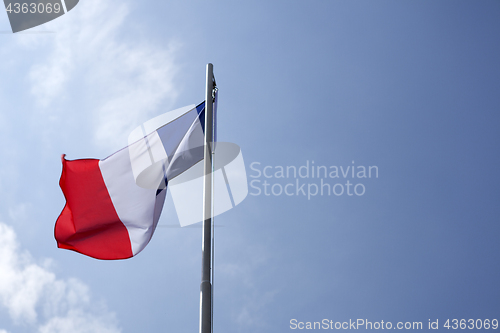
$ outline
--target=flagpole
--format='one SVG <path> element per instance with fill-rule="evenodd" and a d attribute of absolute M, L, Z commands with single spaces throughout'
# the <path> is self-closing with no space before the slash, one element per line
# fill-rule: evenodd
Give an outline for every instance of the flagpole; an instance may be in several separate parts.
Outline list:
<path fill-rule="evenodd" d="M 211 241 L 212 209 L 212 153 L 213 131 L 213 100 L 212 93 L 214 88 L 213 71 L 213 66 L 210 62 L 206 68 L 206 84 L 205 107 L 205 119 L 204 168 L 203 219 L 202 254 L 202 273 L 200 289 L 200 333 L 211 333 L 212 329 L 212 301 L 211 268 L 211 250 L 212 246 Z"/>

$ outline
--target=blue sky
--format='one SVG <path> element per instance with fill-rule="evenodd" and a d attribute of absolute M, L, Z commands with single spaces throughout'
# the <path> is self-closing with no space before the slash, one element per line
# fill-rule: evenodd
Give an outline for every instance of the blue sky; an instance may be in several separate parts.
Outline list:
<path fill-rule="evenodd" d="M 176 2 L 83 0 L 68 14 L 24 34 L 0 33 L 0 139 L 0 275 L 0 332 L 192 332 L 198 329 L 201 256 L 201 228 L 173 228 L 178 222 L 172 203 L 167 202 L 152 242 L 135 258 L 114 262 L 100 261 L 57 248 L 53 235 L 54 223 L 65 203 L 58 185 L 62 152 L 70 159 L 90 157 L 103 158 L 126 145 L 129 132 L 143 122 L 166 111 L 204 100 L 205 64 L 212 61 L 219 89 L 219 138 L 241 146 L 249 182 L 266 180 L 278 190 L 290 183 L 320 184 L 320 178 L 257 178 L 253 167 L 302 166 L 378 166 L 378 178 L 325 178 L 323 182 L 363 184 L 366 192 L 362 195 L 272 195 L 250 195 L 236 208 L 216 218 L 215 299 L 214 330 L 218 332 L 291 332 L 290 319 L 311 322 L 327 319 L 342 322 L 361 318 L 374 322 L 424 322 L 439 320 L 440 331 L 446 319 L 499 319 L 500 297 L 499 204 L 500 84 L 499 1 L 326 1 Z M 0 31 L 10 31 L 6 13 L 0 15 Z"/>

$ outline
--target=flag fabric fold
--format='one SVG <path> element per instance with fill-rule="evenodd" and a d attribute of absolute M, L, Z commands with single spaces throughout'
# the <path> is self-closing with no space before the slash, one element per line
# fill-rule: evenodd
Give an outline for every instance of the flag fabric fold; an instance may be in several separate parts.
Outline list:
<path fill-rule="evenodd" d="M 62 156 L 63 169 L 60 180 L 60 185 L 66 200 L 66 204 L 56 222 L 54 233 L 59 248 L 72 250 L 94 258 L 107 260 L 131 258 L 141 252 L 149 242 L 156 228 L 164 203 L 168 181 L 181 174 L 203 159 L 204 103 L 199 105 L 180 109 L 155 118 L 138 127 L 129 137 L 129 145 L 123 149 L 102 160 L 92 159 L 67 160 Z"/>

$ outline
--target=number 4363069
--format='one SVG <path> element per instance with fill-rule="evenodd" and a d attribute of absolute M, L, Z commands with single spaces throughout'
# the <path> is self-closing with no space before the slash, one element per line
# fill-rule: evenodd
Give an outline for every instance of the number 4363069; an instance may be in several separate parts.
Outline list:
<path fill-rule="evenodd" d="M 459 320 L 455 319 L 450 320 L 449 318 L 443 326 L 448 329 L 498 329 L 498 319 L 489 320 L 491 319 L 483 319 L 485 320 L 479 319 L 476 320 L 472 319 L 467 319 L 469 320 L 463 319 Z"/>
<path fill-rule="evenodd" d="M 41 3 L 14 3 L 13 6 L 10 2 L 6 8 L 6 10 L 9 14 L 14 12 L 15 14 L 20 13 L 59 13 L 61 10 L 61 5 L 58 3 L 45 3 L 47 4 Z"/>

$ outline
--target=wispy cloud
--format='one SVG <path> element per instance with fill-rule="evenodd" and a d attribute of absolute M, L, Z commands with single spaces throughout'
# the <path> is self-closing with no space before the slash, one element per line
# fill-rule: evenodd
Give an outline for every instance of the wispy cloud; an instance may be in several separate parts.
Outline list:
<path fill-rule="evenodd" d="M 123 147 L 130 131 L 144 121 L 173 106 L 178 92 L 174 84 L 176 69 L 175 58 L 179 48 L 179 43 L 156 44 L 142 40 L 135 34 L 125 34 L 130 7 L 126 1 L 110 0 L 106 1 L 86 0 L 79 3 L 77 7 L 66 15 L 40 28 L 56 32 L 51 34 L 29 34 L 6 39 L 0 50 L 3 61 L 0 67 L 11 76 L 4 76 L 0 98 L 0 137 L 9 143 L 0 149 L 4 160 L 0 164 L 0 187 L 11 197 L 19 189 L 24 187 L 21 168 L 27 149 L 36 161 L 55 154 L 41 152 L 45 144 L 54 145 L 70 137 L 72 144 L 93 138 L 95 144 L 109 152 Z M 103 304 L 92 299 L 89 288 L 79 280 L 58 278 L 48 262 L 40 263 L 25 251 L 20 250 L 13 229 L 0 222 L 0 311 L 8 315 L 11 321 L 9 325 L 28 327 L 30 331 L 42 333 L 81 333 L 92 332 L 109 333 L 120 332 L 115 315 Z M 29 218 L 29 210 L 43 210 L 36 203 L 22 202 L 12 198 L 2 203 L 5 218 L 21 222 Z M 19 127 L 28 128 L 28 137 L 12 141 L 12 135 Z M 90 128 L 89 136 L 78 138 L 70 131 L 80 127 Z M 9 333 L 15 329 L 0 322 L 0 333 Z"/>
<path fill-rule="evenodd" d="M 232 319 L 240 330 L 246 330 L 249 328 L 259 331 L 268 329 L 265 317 L 269 309 L 275 301 L 276 296 L 279 292 L 278 288 L 263 289 L 261 285 L 256 284 L 255 277 L 259 275 L 259 271 L 264 269 L 269 264 L 270 256 L 269 250 L 263 246 L 255 245 L 245 247 L 243 251 L 236 256 L 233 262 L 229 261 L 222 264 L 217 268 L 219 272 L 218 274 L 222 275 L 226 285 L 232 285 L 233 283 L 241 288 L 244 301 L 234 305 Z"/>
<path fill-rule="evenodd" d="M 29 326 L 41 333 L 77 332 L 75 333 L 100 332 L 111 333 L 120 332 L 114 314 L 107 310 L 104 304 L 92 300 L 88 286 L 76 279 L 58 279 L 50 269 L 50 260 L 43 263 L 37 263 L 29 253 L 20 249 L 13 229 L 6 224 L 0 223 L 0 305 L 6 309 L 12 321 L 15 325 Z"/>
<path fill-rule="evenodd" d="M 162 103 L 170 107 L 177 96 L 174 80 L 176 74 L 175 57 L 179 44 L 174 42 L 164 45 L 153 44 L 123 33 L 129 10 L 127 3 L 116 1 L 87 0 L 80 2 L 77 8 L 60 19 L 55 21 L 47 27 L 57 32 L 44 39 L 45 44 L 31 37 L 31 42 L 23 41 L 25 47 L 33 47 L 47 51 L 40 52 L 28 75 L 31 85 L 31 92 L 40 107 L 50 111 L 51 117 L 55 116 L 55 106 L 60 106 L 61 101 L 65 101 L 64 112 L 71 112 L 76 110 L 89 116 L 93 125 L 95 141 L 101 145 L 107 146 L 123 145 L 123 138 L 138 124 L 151 117 Z M 70 101 L 64 100 L 70 97 Z"/>
<path fill-rule="evenodd" d="M 29 210 L 33 207 L 31 203 L 18 203 L 18 204 L 10 206 L 8 210 L 8 214 L 10 219 L 13 221 L 18 222 L 23 221 L 27 219 Z"/>

